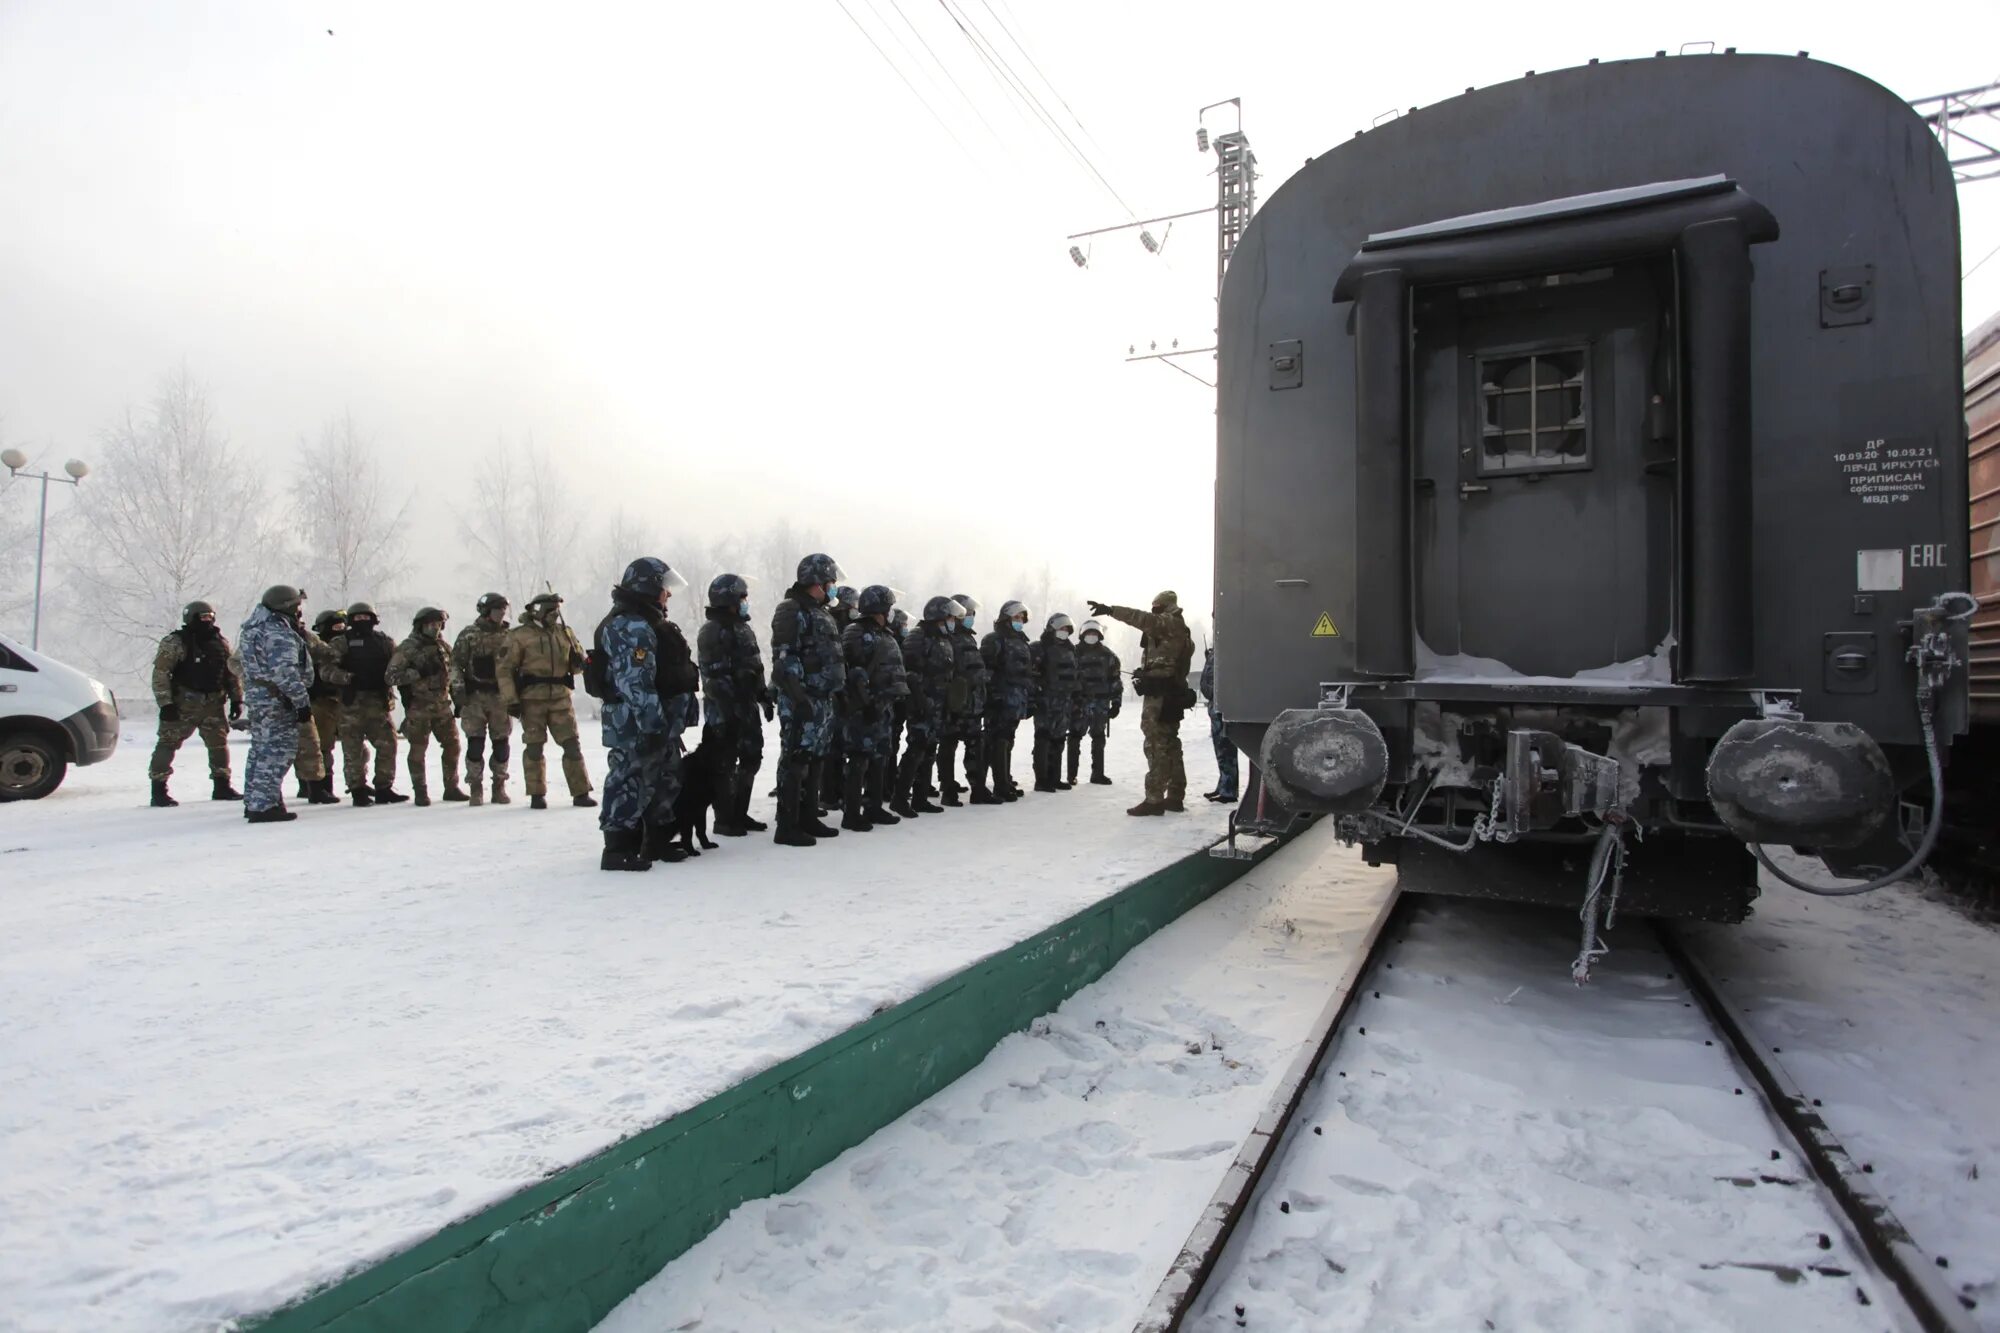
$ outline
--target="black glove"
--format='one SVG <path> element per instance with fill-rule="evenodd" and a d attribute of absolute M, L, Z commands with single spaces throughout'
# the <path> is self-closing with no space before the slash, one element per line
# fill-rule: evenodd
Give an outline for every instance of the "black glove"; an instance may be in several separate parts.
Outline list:
<path fill-rule="evenodd" d="M 1087 603 L 1093 616 L 1101 615 L 1106 612 L 1108 606 L 1109 605 L 1092 599 L 1087 599 Z"/>
<path fill-rule="evenodd" d="M 519 719 L 523 717 L 523 707 L 521 703 L 515 701 L 515 703 L 507 705 L 506 710 L 508 716 L 512 718 Z"/>
<path fill-rule="evenodd" d="M 231 721 L 241 720 L 244 710 L 244 705 L 242 699 L 231 699 L 228 708 L 228 716 Z"/>
<path fill-rule="evenodd" d="M 177 704 L 169 704 L 159 707 L 159 719 L 164 722 L 177 723 L 180 719 L 180 711 Z"/>
<path fill-rule="evenodd" d="M 312 720 L 313 712 L 309 702 L 308 704 L 299 706 L 296 711 L 296 720 L 302 723 Z"/>
<path fill-rule="evenodd" d="M 452 718 L 457 719 L 462 716 L 462 704 L 454 699 L 452 706 Z"/>
<path fill-rule="evenodd" d="M 759 702 L 765 721 L 770 721 L 774 719 L 776 710 L 774 700 L 770 694 L 766 693 L 760 697 Z"/>
<path fill-rule="evenodd" d="M 1114 701 L 1111 706 L 1109 716 L 1114 719 L 1119 716 L 1122 706 L 1122 701 Z"/>

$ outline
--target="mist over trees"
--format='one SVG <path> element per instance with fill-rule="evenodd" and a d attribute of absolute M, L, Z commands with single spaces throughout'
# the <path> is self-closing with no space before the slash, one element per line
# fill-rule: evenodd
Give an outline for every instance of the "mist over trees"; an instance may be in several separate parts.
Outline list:
<path fill-rule="evenodd" d="M 277 469 L 228 435 L 224 407 L 188 367 L 164 374 L 148 399 L 72 450 L 21 442 L 39 471 L 50 456 L 83 455 L 93 468 L 81 487 L 52 490 L 43 617 L 44 649 L 98 674 L 127 700 L 142 699 L 153 648 L 190 600 L 208 600 L 231 635 L 267 585 L 288 582 L 308 589 L 308 613 L 365 599 L 376 604 L 392 634 L 418 602 L 440 605 L 463 624 L 480 592 L 500 591 L 519 609 L 547 585 L 564 596 L 570 621 L 585 636 L 603 613 L 609 591 L 631 559 L 650 554 L 666 559 L 690 584 L 670 605 L 670 616 L 692 638 L 704 619 L 708 582 L 723 572 L 745 577 L 760 637 L 807 552 L 829 551 L 844 562 L 849 583 L 893 586 L 913 620 L 931 596 L 964 592 L 978 599 L 982 635 L 1009 597 L 1031 606 L 1031 636 L 1058 610 L 1086 620 L 1085 591 L 1143 606 L 1156 588 L 1081 589 L 1046 561 L 1006 578 L 964 566 L 955 547 L 916 542 L 866 564 L 814 523 L 783 516 L 717 536 L 678 529 L 643 493 L 582 497 L 563 481 L 556 454 L 529 435 L 499 436 L 478 470 L 430 477 L 398 451 L 394 422 L 361 421 L 345 410 L 301 437 Z M 38 483 L 0 473 L 0 629 L 25 641 L 31 617 Z M 1137 633 L 1107 621 L 1106 639 L 1129 665 L 1136 664 Z"/>

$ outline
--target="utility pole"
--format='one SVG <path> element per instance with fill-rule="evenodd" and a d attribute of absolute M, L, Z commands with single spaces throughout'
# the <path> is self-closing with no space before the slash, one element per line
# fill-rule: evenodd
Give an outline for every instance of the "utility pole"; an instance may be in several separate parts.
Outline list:
<path fill-rule="evenodd" d="M 89 470 L 87 464 L 73 459 L 64 464 L 65 476 L 54 476 L 46 472 L 24 474 L 41 481 L 40 510 L 38 526 L 36 568 L 31 639 L 31 650 L 39 651 L 39 626 L 42 596 L 48 493 L 51 480 L 77 486 Z M 0 463 L 7 467 L 10 475 L 21 476 L 28 462 L 26 454 L 17 448 L 0 452 Z"/>
<path fill-rule="evenodd" d="M 1242 125 L 1241 98 L 1231 98 L 1199 109 L 1195 141 L 1199 152 L 1216 154 L 1217 199 L 1212 206 L 1069 234 L 1069 256 L 1079 269 L 1089 267 L 1090 254 L 1076 242 L 1099 236 L 1139 228 L 1141 243 L 1149 253 L 1159 254 L 1165 239 L 1156 240 L 1148 228 L 1155 224 L 1177 220 L 1214 213 L 1217 229 L 1216 300 L 1218 304 L 1229 264 L 1255 210 L 1256 159 Z M 1128 349 L 1127 362 L 1159 361 L 1211 388 L 1215 385 L 1177 363 L 1178 358 L 1217 351 L 1215 346 L 1181 349 L 1176 345 L 1161 353 L 1154 342 L 1143 355 L 1133 346 Z M 1235 128 L 1212 134 L 1205 120 L 1209 112 L 1231 107 L 1235 114 Z"/>

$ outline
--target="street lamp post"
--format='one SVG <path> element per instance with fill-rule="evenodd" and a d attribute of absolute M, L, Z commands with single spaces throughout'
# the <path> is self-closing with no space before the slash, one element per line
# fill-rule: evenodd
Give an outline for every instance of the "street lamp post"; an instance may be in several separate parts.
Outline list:
<path fill-rule="evenodd" d="M 89 472 L 88 464 L 72 458 L 63 465 L 65 476 L 55 476 L 49 473 L 23 473 L 29 459 L 19 448 L 0 451 L 0 461 L 14 477 L 24 475 L 40 480 L 41 486 L 31 644 L 32 649 L 39 650 L 39 628 L 43 581 L 48 495 L 49 482 L 55 481 L 76 486 Z"/>

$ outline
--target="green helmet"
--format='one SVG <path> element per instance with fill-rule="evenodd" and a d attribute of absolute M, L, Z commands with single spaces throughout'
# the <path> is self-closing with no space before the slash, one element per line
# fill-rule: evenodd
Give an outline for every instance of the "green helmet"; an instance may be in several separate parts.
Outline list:
<path fill-rule="evenodd" d="M 190 625 L 203 616 L 212 617 L 216 614 L 212 605 L 204 601 L 196 600 L 189 603 L 183 608 L 183 625 Z"/>
<path fill-rule="evenodd" d="M 335 624 L 344 624 L 347 619 L 347 613 L 335 608 L 323 611 L 316 616 L 313 626 L 315 634 L 325 638 Z"/>
<path fill-rule="evenodd" d="M 305 597 L 304 591 L 289 585 L 273 585 L 264 592 L 261 599 L 262 606 L 275 612 L 290 613 L 297 610 Z"/>
<path fill-rule="evenodd" d="M 497 592 L 490 592 L 480 597 L 476 605 L 476 609 L 479 614 L 483 615 L 495 610 L 505 611 L 509 605 L 508 599 L 502 594 Z"/>
<path fill-rule="evenodd" d="M 446 612 L 439 608 L 427 606 L 420 608 L 412 618 L 412 629 L 420 629 L 426 622 L 435 621 L 442 625 L 447 619 Z"/>
<path fill-rule="evenodd" d="M 373 620 L 380 620 L 374 607 L 369 602 L 356 600 L 346 609 L 346 617 L 350 620 L 365 616 Z"/>

